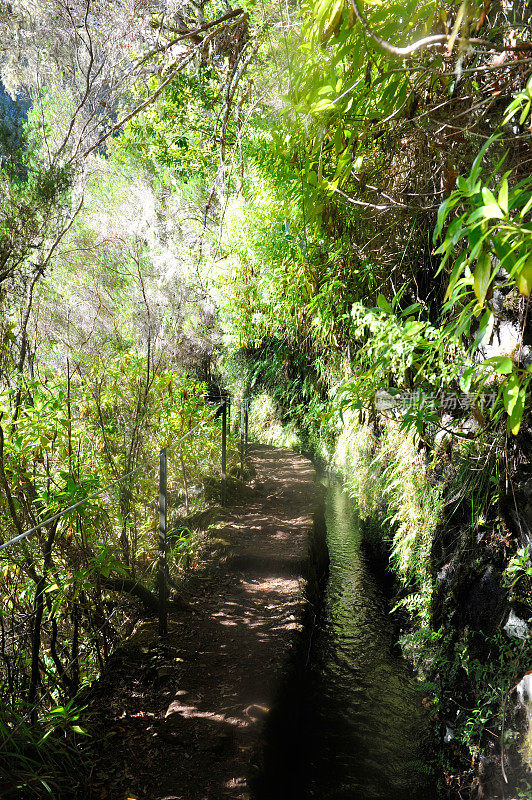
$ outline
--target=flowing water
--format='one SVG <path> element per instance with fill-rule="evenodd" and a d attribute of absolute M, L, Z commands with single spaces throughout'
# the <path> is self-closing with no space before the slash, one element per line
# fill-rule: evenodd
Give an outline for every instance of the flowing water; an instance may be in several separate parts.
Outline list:
<path fill-rule="evenodd" d="M 270 730 L 270 746 L 256 798 L 303 800 L 433 800 L 436 796 L 430 765 L 431 752 L 428 720 L 419 689 L 396 645 L 396 633 L 390 621 L 388 601 L 361 543 L 360 527 L 353 503 L 335 480 L 326 487 L 325 514 L 330 565 L 327 585 L 312 630 L 308 650 L 289 681 Z"/>

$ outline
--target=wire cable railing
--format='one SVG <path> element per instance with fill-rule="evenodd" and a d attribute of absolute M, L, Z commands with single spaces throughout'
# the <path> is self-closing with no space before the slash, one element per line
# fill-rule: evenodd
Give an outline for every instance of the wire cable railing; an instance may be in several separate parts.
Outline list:
<path fill-rule="evenodd" d="M 132 470 L 107 484 L 94 493 L 85 497 L 54 515 L 47 518 L 31 528 L 16 536 L 4 543 L 0 544 L 0 551 L 16 543 L 25 539 L 50 524 L 60 519 L 67 514 L 79 508 L 86 503 L 96 499 L 101 496 L 108 490 L 113 488 L 117 485 L 144 469 L 155 466 L 159 457 L 147 462 L 143 462 Z M 193 428 L 188 431 L 178 440 L 171 447 L 175 447 L 199 428 L 205 425 L 219 410 L 215 408 L 207 417 L 202 420 Z"/>
<path fill-rule="evenodd" d="M 222 505 L 226 505 L 227 495 L 227 432 L 230 424 L 231 396 L 217 395 L 208 398 L 209 402 L 216 402 L 216 407 L 193 427 L 173 442 L 171 446 L 162 448 L 158 457 L 142 462 L 126 473 L 107 483 L 96 491 L 84 497 L 19 534 L 0 544 L 0 551 L 6 550 L 80 508 L 85 504 L 95 500 L 140 472 L 154 467 L 159 460 L 159 515 L 157 568 L 158 578 L 159 634 L 163 636 L 167 634 L 167 578 L 168 574 L 167 557 L 167 495 L 166 476 L 168 451 L 173 454 L 180 444 L 194 433 L 204 428 L 213 417 L 220 415 L 222 419 L 221 444 L 221 483 Z M 55 687 L 49 687 L 25 712 L 6 740 L 1 743 L 1 749 L 15 736 L 18 730 L 30 719 L 34 720 L 36 712 L 53 693 Z M 241 470 L 243 474 L 244 455 L 247 448 L 248 400 L 244 398 L 240 403 L 240 446 Z M 99 630 L 91 630 L 91 636 L 98 636 L 110 622 L 108 615 Z M 62 670 L 70 670 L 78 661 L 80 652 Z M 36 607 L 30 612 L 29 619 L 33 620 L 36 615 Z M 9 630 L 11 638 L 15 631 Z"/>

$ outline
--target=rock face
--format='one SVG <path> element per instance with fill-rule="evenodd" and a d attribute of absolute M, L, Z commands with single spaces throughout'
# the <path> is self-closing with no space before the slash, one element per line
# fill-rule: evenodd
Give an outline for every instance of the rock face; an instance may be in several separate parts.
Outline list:
<path fill-rule="evenodd" d="M 523 546 L 527 546 L 532 549 L 532 477 L 519 487 L 520 500 L 519 507 L 519 514 L 522 532 L 521 537 Z"/>
<path fill-rule="evenodd" d="M 508 636 L 514 637 L 523 640 L 529 639 L 530 631 L 529 626 L 527 621 L 519 618 L 516 614 L 512 607 L 508 619 L 505 624 L 504 629 Z"/>
<path fill-rule="evenodd" d="M 480 577 L 474 581 L 467 596 L 463 613 L 465 621 L 474 630 L 489 633 L 500 626 L 507 611 L 508 592 L 501 586 L 501 574 L 496 572 L 490 564 Z"/>
<path fill-rule="evenodd" d="M 502 584 L 502 574 L 491 565 L 486 566 L 480 574 L 464 556 L 461 549 L 450 561 L 442 566 L 436 577 L 438 587 L 433 600 L 433 624 L 438 628 L 450 616 L 454 617 L 456 625 L 460 628 L 468 627 L 473 631 L 489 634 L 494 632 L 503 622 L 508 613 L 508 591 Z"/>
<path fill-rule="evenodd" d="M 522 756 L 529 769 L 532 769 L 532 672 L 527 672 L 516 686 L 515 689 L 520 706 L 524 709 L 526 716 L 526 728 L 522 748 Z"/>

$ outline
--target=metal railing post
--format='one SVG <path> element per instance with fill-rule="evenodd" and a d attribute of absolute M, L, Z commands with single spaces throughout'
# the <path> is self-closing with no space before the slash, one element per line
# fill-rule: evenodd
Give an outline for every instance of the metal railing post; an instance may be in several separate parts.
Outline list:
<path fill-rule="evenodd" d="M 222 506 L 226 506 L 227 494 L 227 477 L 226 470 L 227 448 L 227 400 L 224 399 L 222 407 L 222 462 L 221 466 L 222 472 Z"/>
<path fill-rule="evenodd" d="M 249 400 L 247 397 L 244 401 L 245 405 L 245 452 L 247 455 L 248 443 L 248 427 L 249 405 Z"/>
<path fill-rule="evenodd" d="M 164 636 L 167 634 L 166 578 L 166 573 L 167 569 L 166 560 L 167 513 L 167 451 L 164 447 L 160 453 L 159 490 L 159 518 L 158 541 L 158 583 L 159 605 L 159 635 Z"/>
<path fill-rule="evenodd" d="M 242 400 L 240 404 L 240 426 L 239 430 L 240 436 L 240 453 L 241 471 L 241 475 L 243 478 L 244 470 L 244 446 L 245 424 L 245 400 Z"/>

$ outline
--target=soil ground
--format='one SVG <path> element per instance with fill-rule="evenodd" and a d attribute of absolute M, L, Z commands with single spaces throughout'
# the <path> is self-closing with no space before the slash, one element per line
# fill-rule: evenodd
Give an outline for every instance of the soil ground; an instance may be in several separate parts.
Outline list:
<path fill-rule="evenodd" d="M 312 520 L 320 494 L 312 462 L 290 451 L 254 445 L 249 453 L 257 474 L 246 500 L 228 510 L 214 534 L 218 555 L 198 567 L 187 584 L 186 599 L 192 609 L 169 615 L 169 634 L 163 641 L 157 637 L 157 620 L 143 620 L 126 645 L 112 659 L 110 668 L 92 690 L 90 729 L 95 741 L 95 761 L 88 795 L 109 800 L 244 800 L 249 797 L 248 783 L 257 769 L 264 723 L 279 687 L 290 650 L 300 628 L 304 606 L 304 577 Z"/>

